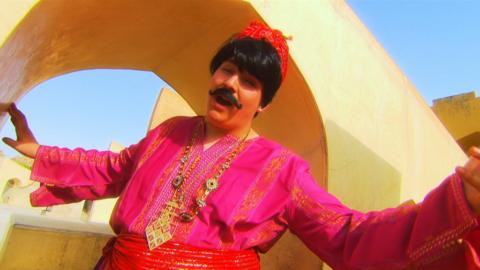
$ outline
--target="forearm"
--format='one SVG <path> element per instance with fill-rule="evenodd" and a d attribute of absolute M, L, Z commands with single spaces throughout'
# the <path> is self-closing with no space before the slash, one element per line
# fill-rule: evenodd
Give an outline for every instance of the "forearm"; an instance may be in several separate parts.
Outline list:
<path fill-rule="evenodd" d="M 123 189 L 129 178 L 134 162 L 132 158 L 135 146 L 125 149 L 119 154 L 107 151 L 85 150 L 79 148 L 72 150 L 63 148 L 44 146 L 40 146 L 37 151 L 35 161 L 32 168 L 31 179 L 41 183 L 41 187 L 31 194 L 31 203 L 35 206 L 45 206 L 49 205 L 69 203 L 87 199 L 91 200 L 118 196 Z"/>
<path fill-rule="evenodd" d="M 35 158 L 36 154 L 37 153 L 40 146 L 38 143 L 30 143 L 22 146 L 22 148 L 18 150 L 21 153 L 26 156 L 30 158 Z"/>
<path fill-rule="evenodd" d="M 61 187 L 108 185 L 117 182 L 121 182 L 127 178 L 132 167 L 129 148 L 119 154 L 108 151 L 86 150 L 79 148 L 72 150 L 65 148 L 46 146 L 40 146 L 37 151 L 31 174 L 31 179 L 49 185 L 53 185 Z"/>
<path fill-rule="evenodd" d="M 334 198 L 324 192 L 318 191 L 312 186 L 300 186 L 293 200 L 293 209 L 291 213 L 291 229 L 317 254 L 334 267 L 353 269 L 359 268 L 386 269 L 402 269 L 406 267 L 430 265 L 433 261 L 442 259 L 449 260 L 451 255 L 460 252 L 466 241 L 462 241 L 469 233 L 477 228 L 477 221 L 464 196 L 461 182 L 457 175 L 453 175 L 430 193 L 420 205 L 405 205 L 401 207 L 363 214 L 350 209 L 336 202 Z"/>

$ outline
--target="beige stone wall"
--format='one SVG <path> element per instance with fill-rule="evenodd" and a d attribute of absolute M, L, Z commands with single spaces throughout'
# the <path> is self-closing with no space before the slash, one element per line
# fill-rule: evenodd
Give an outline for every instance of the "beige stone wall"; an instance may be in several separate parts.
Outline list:
<path fill-rule="evenodd" d="M 470 146 L 480 146 L 480 121 L 477 120 L 480 119 L 480 98 L 476 97 L 475 91 L 434 100 L 432 108 L 435 113 L 452 135 L 454 139 L 458 142 L 464 151 L 467 151 Z"/>
<path fill-rule="evenodd" d="M 0 258 L 0 269 L 5 270 L 75 270 L 80 270 L 93 269 L 101 254 L 101 250 L 111 236 L 102 235 L 87 233 L 59 231 L 32 228 L 30 227 L 16 226 L 13 229 L 6 245 L 6 250 L 3 258 Z"/>
<path fill-rule="evenodd" d="M 14 207 L 6 205 L 0 205 L 0 269 L 34 269 L 38 270 L 45 269 L 92 269 L 91 267 L 101 254 L 100 250 L 104 244 L 113 234 L 112 230 L 107 224 L 89 223 L 76 219 L 54 217 L 42 215 L 31 209 Z"/>
<path fill-rule="evenodd" d="M 0 192 L 3 190 L 8 180 L 13 179 L 18 179 L 19 185 L 24 186 L 29 185 L 30 181 L 29 179 L 30 175 L 30 170 L 22 166 L 16 162 L 5 156 L 0 155 Z"/>
<path fill-rule="evenodd" d="M 39 187 L 39 183 L 30 180 L 30 170 L 20 165 L 16 162 L 4 156 L 0 156 L 0 206 L 5 205 L 31 209 L 43 215 L 54 217 L 66 217 L 80 220 L 82 216 L 83 202 L 48 207 L 32 207 L 30 203 L 29 195 Z"/>
<path fill-rule="evenodd" d="M 184 99 L 177 93 L 171 90 L 166 87 L 164 87 L 159 94 L 152 113 L 148 129 L 152 129 L 154 128 L 164 121 L 172 117 L 177 116 L 193 116 L 197 115 L 185 99 Z"/>
<path fill-rule="evenodd" d="M 0 44 L 3 44 L 10 34 L 16 27 L 23 18 L 29 11 L 39 0 L 2 0 L 0 4 L 1 9 L 0 10 Z"/>

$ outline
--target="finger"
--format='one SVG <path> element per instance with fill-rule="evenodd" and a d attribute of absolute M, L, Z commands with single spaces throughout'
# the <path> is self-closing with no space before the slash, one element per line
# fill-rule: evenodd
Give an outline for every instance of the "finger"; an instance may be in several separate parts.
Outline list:
<path fill-rule="evenodd" d="M 470 179 L 470 177 L 466 169 L 460 166 L 457 166 L 455 169 L 456 173 L 460 176 L 463 181 L 465 181 L 469 183 L 471 182 Z"/>
<path fill-rule="evenodd" d="M 463 175 L 467 172 L 466 171 L 465 168 L 461 167 L 462 166 L 459 166 L 455 167 L 455 170 L 458 174 Z"/>
<path fill-rule="evenodd" d="M 15 149 L 16 149 L 16 147 L 18 144 L 18 142 L 10 138 L 6 137 L 5 137 L 1 139 L 3 140 L 2 141 L 9 146 Z"/>
<path fill-rule="evenodd" d="M 13 104 L 13 103 L 8 107 L 7 111 L 9 114 L 11 118 L 12 123 L 13 121 L 13 120 L 15 117 L 15 112 L 12 106 Z"/>
<path fill-rule="evenodd" d="M 8 110 L 11 112 L 17 111 L 19 109 L 15 106 L 17 105 L 13 102 L 9 104 Z"/>
<path fill-rule="evenodd" d="M 12 103 L 10 107 L 9 108 L 10 113 L 12 116 L 16 116 L 19 115 L 20 111 L 19 110 L 16 106 L 15 103 Z"/>
<path fill-rule="evenodd" d="M 11 105 L 11 103 L 8 103 L 3 106 L 0 106 L 0 113 L 8 113 L 9 108 Z"/>
<path fill-rule="evenodd" d="M 6 107 L 6 111 L 10 116 L 12 113 L 12 108 L 11 110 L 12 106 L 13 103 L 11 103 Z"/>
<path fill-rule="evenodd" d="M 480 149 L 477 147 L 472 147 L 474 146 L 470 147 L 468 152 L 470 156 L 472 156 L 476 158 L 480 158 Z"/>
<path fill-rule="evenodd" d="M 463 180 L 464 181 L 468 183 L 478 190 L 480 190 L 480 186 L 479 181 L 477 181 L 475 180 L 473 175 L 466 169 L 463 167 L 459 166 L 455 168 L 456 173 L 460 175 L 460 176 Z"/>
<path fill-rule="evenodd" d="M 14 103 L 13 102 L 9 112 L 11 117 L 11 122 L 17 127 L 22 127 L 27 126 L 27 121 L 25 115 L 16 107 Z"/>

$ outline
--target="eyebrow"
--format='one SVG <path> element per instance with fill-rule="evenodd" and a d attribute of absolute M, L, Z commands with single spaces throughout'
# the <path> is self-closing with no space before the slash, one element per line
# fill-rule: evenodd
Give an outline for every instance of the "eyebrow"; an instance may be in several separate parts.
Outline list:
<path fill-rule="evenodd" d="M 224 63 L 227 63 L 235 65 L 237 69 L 238 69 L 240 73 L 246 73 L 249 77 L 253 78 L 256 82 L 257 83 L 261 85 L 263 88 L 263 84 L 261 80 L 251 73 L 249 72 L 244 68 L 243 68 L 238 64 L 234 61 L 235 60 L 231 58 L 224 60 Z"/>

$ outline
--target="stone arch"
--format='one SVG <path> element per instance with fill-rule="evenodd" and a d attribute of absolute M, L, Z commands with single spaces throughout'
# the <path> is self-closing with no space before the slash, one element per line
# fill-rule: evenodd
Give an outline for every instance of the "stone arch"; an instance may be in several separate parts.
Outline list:
<path fill-rule="evenodd" d="M 197 113 L 203 113 L 208 82 L 208 63 L 218 46 L 232 34 L 240 30 L 252 20 L 263 20 L 249 2 L 216 0 L 204 1 L 166 1 L 148 0 L 140 2 L 121 0 L 98 1 L 94 0 L 70 1 L 45 1 L 38 1 L 0 49 L 0 72 L 4 79 L 0 80 L 0 104 L 17 100 L 36 85 L 47 79 L 63 74 L 84 69 L 107 68 L 138 69 L 156 73 L 184 97 Z M 327 153 L 324 127 L 320 113 L 311 91 L 295 62 L 291 59 L 287 77 L 276 99 L 267 112 L 256 120 L 254 128 L 262 134 L 279 142 L 301 155 L 311 163 L 313 173 L 320 185 L 327 186 Z M 289 239 L 284 241 L 268 260 L 270 269 L 293 267 L 293 257 L 304 256 L 305 248 Z M 314 258 L 301 262 L 306 265 L 319 265 Z M 300 269 L 298 260 L 295 269 Z"/>

